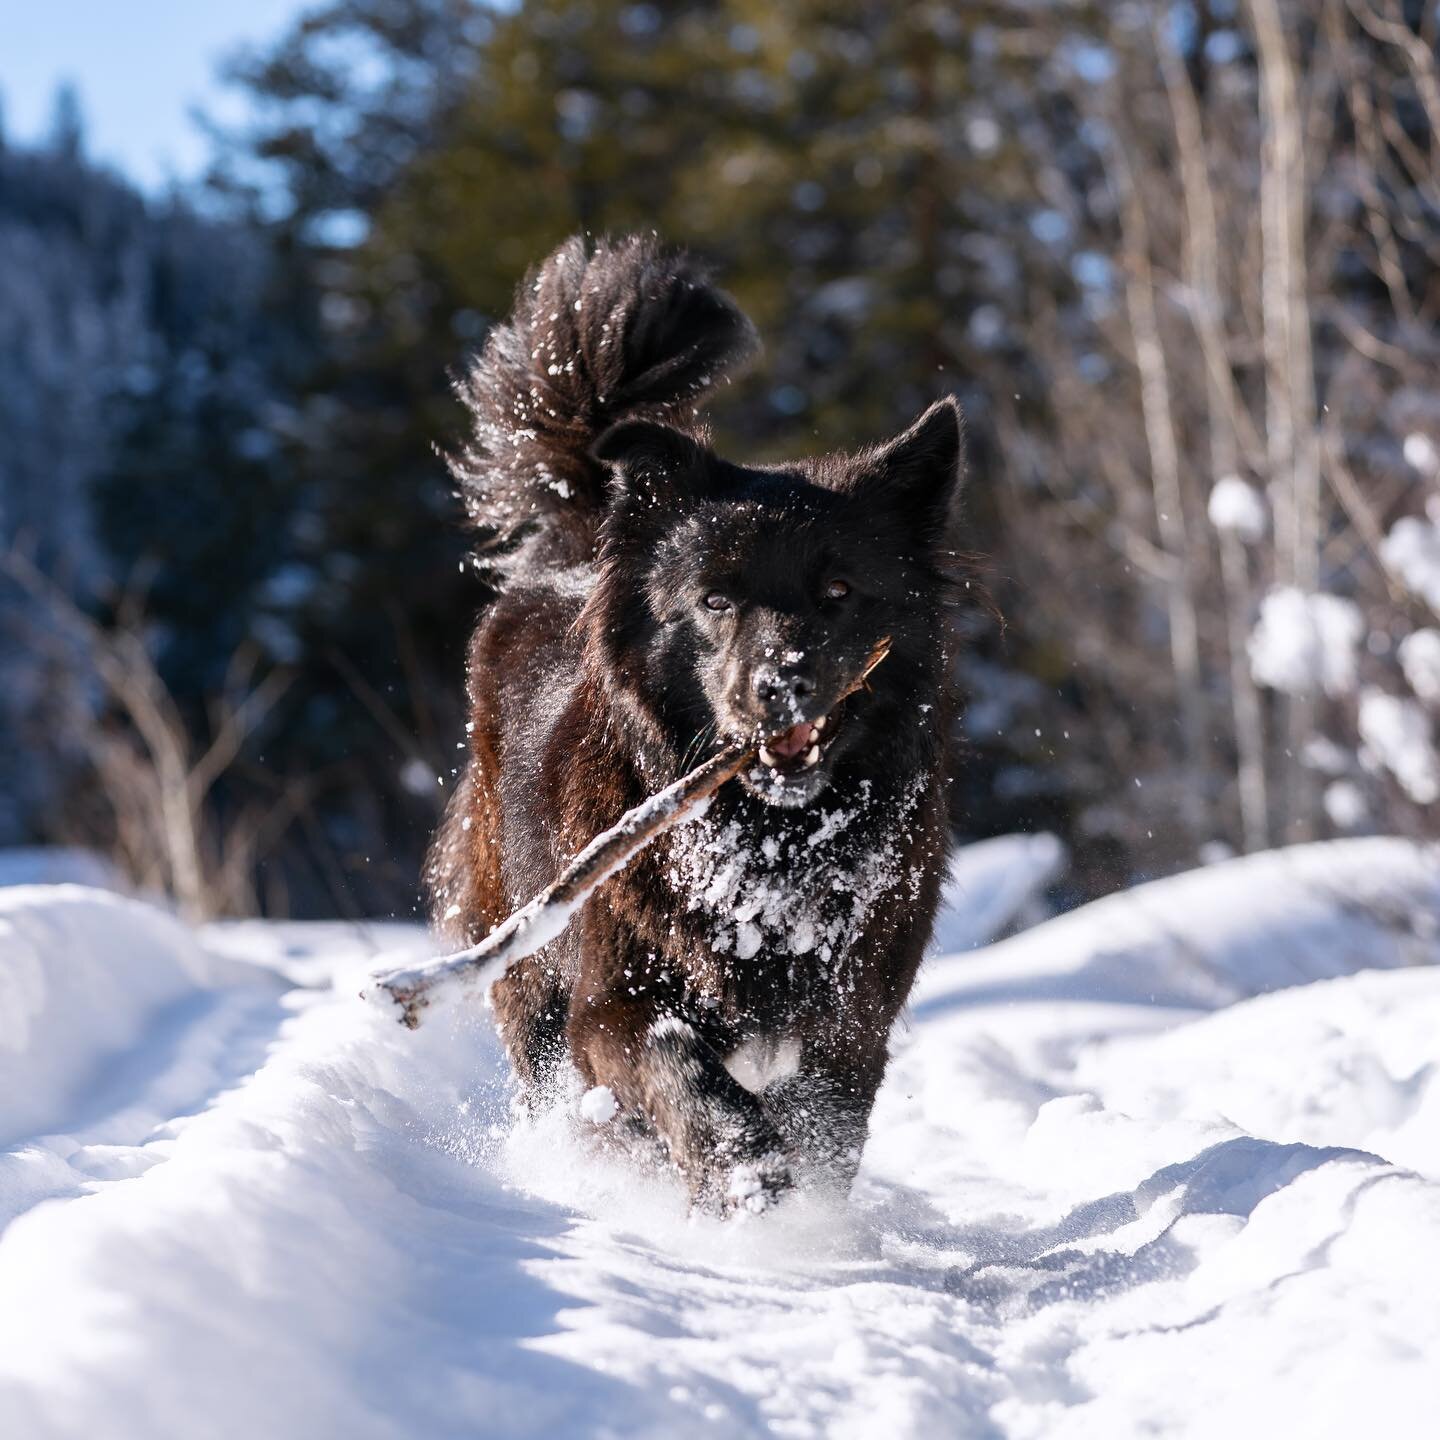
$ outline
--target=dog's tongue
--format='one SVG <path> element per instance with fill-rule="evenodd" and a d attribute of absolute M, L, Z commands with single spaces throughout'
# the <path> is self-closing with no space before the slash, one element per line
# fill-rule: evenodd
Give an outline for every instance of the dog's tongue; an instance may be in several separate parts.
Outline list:
<path fill-rule="evenodd" d="M 793 759 L 809 748 L 813 727 L 810 722 L 802 722 L 769 738 L 766 742 L 766 747 L 772 754 L 787 760 Z"/>

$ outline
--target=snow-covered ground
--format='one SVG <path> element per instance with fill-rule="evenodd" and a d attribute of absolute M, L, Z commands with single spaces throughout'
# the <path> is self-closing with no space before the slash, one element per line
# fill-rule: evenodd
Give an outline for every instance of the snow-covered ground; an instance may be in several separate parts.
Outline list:
<path fill-rule="evenodd" d="M 409 1033 L 355 997 L 367 969 L 424 953 L 424 937 L 410 928 L 241 924 L 194 933 L 140 902 L 75 885 L 0 889 L 0 1233 L 0 1436 L 29 1440 L 181 1437 L 716 1436 L 1431 1436 L 1440 1399 L 1440 856 L 1396 841 L 1362 839 L 1251 857 L 1137 889 L 928 966 L 879 1103 L 859 1185 L 844 1209 L 796 1199 L 770 1215 L 733 1224 L 687 1220 L 679 1192 L 595 1155 L 558 1120 L 511 1128 L 502 1063 L 483 1014 L 449 1006 Z M 1057 849 L 1035 841 L 993 844 L 956 862 L 944 943 L 977 943 L 1013 924 L 1060 861 Z"/>

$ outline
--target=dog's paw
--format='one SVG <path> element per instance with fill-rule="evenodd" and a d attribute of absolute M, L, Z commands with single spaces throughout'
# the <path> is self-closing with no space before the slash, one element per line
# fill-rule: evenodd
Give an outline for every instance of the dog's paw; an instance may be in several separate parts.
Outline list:
<path fill-rule="evenodd" d="M 740 1163 L 731 1168 L 724 1196 L 725 1213 L 735 1215 L 759 1215 L 773 1207 L 783 1193 L 793 1188 L 795 1181 L 789 1166 L 780 1155 L 768 1155 L 758 1159 Z"/>

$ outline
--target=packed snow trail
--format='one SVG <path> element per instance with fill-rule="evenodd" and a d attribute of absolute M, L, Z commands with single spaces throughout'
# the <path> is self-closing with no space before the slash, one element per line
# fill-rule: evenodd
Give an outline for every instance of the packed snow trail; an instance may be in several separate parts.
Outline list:
<path fill-rule="evenodd" d="M 1431 1435 L 1440 1386 L 1440 967 L 1440 860 L 1433 851 L 1377 840 L 1329 843 L 1232 862 L 1118 895 L 979 950 L 929 962 L 879 1102 L 856 1193 L 843 1208 L 797 1198 L 757 1221 L 688 1221 L 679 1189 L 597 1156 L 561 1117 L 513 1128 L 499 1050 L 478 1007 L 446 1006 L 412 1034 L 355 998 L 369 969 L 423 956 L 425 937 L 408 928 L 242 924 L 192 933 L 152 907 L 73 885 L 0 890 L 0 1160 L 0 1435 L 28 1440 L 456 1436 L 808 1436 Z M 940 935 L 953 945 L 994 933 L 1056 865 L 1054 848 L 1035 842 L 963 852 Z"/>

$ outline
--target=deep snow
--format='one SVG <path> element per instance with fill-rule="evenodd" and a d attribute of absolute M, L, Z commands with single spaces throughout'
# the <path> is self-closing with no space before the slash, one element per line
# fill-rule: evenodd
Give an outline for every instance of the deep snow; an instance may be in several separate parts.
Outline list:
<path fill-rule="evenodd" d="M 856 1193 L 843 1209 L 800 1200 L 741 1224 L 687 1220 L 678 1190 L 591 1154 L 563 1117 L 512 1128 L 500 1059 L 483 1012 L 440 1006 L 412 1033 L 355 997 L 370 968 L 422 957 L 426 940 L 413 928 L 241 924 L 192 933 L 151 906 L 75 885 L 0 889 L 0 1393 L 0 1435 L 23 1437 L 358 1437 L 496 1435 L 1080 1436 L 1431 1435 L 1440 1390 L 1440 967 L 1440 856 L 1397 841 L 1359 840 L 1274 852 L 1154 883 L 927 966 L 880 1100 Z M 947 948 L 980 943 L 1021 917 L 1061 857 L 1038 839 L 976 847 L 958 857 L 941 938 Z"/>

